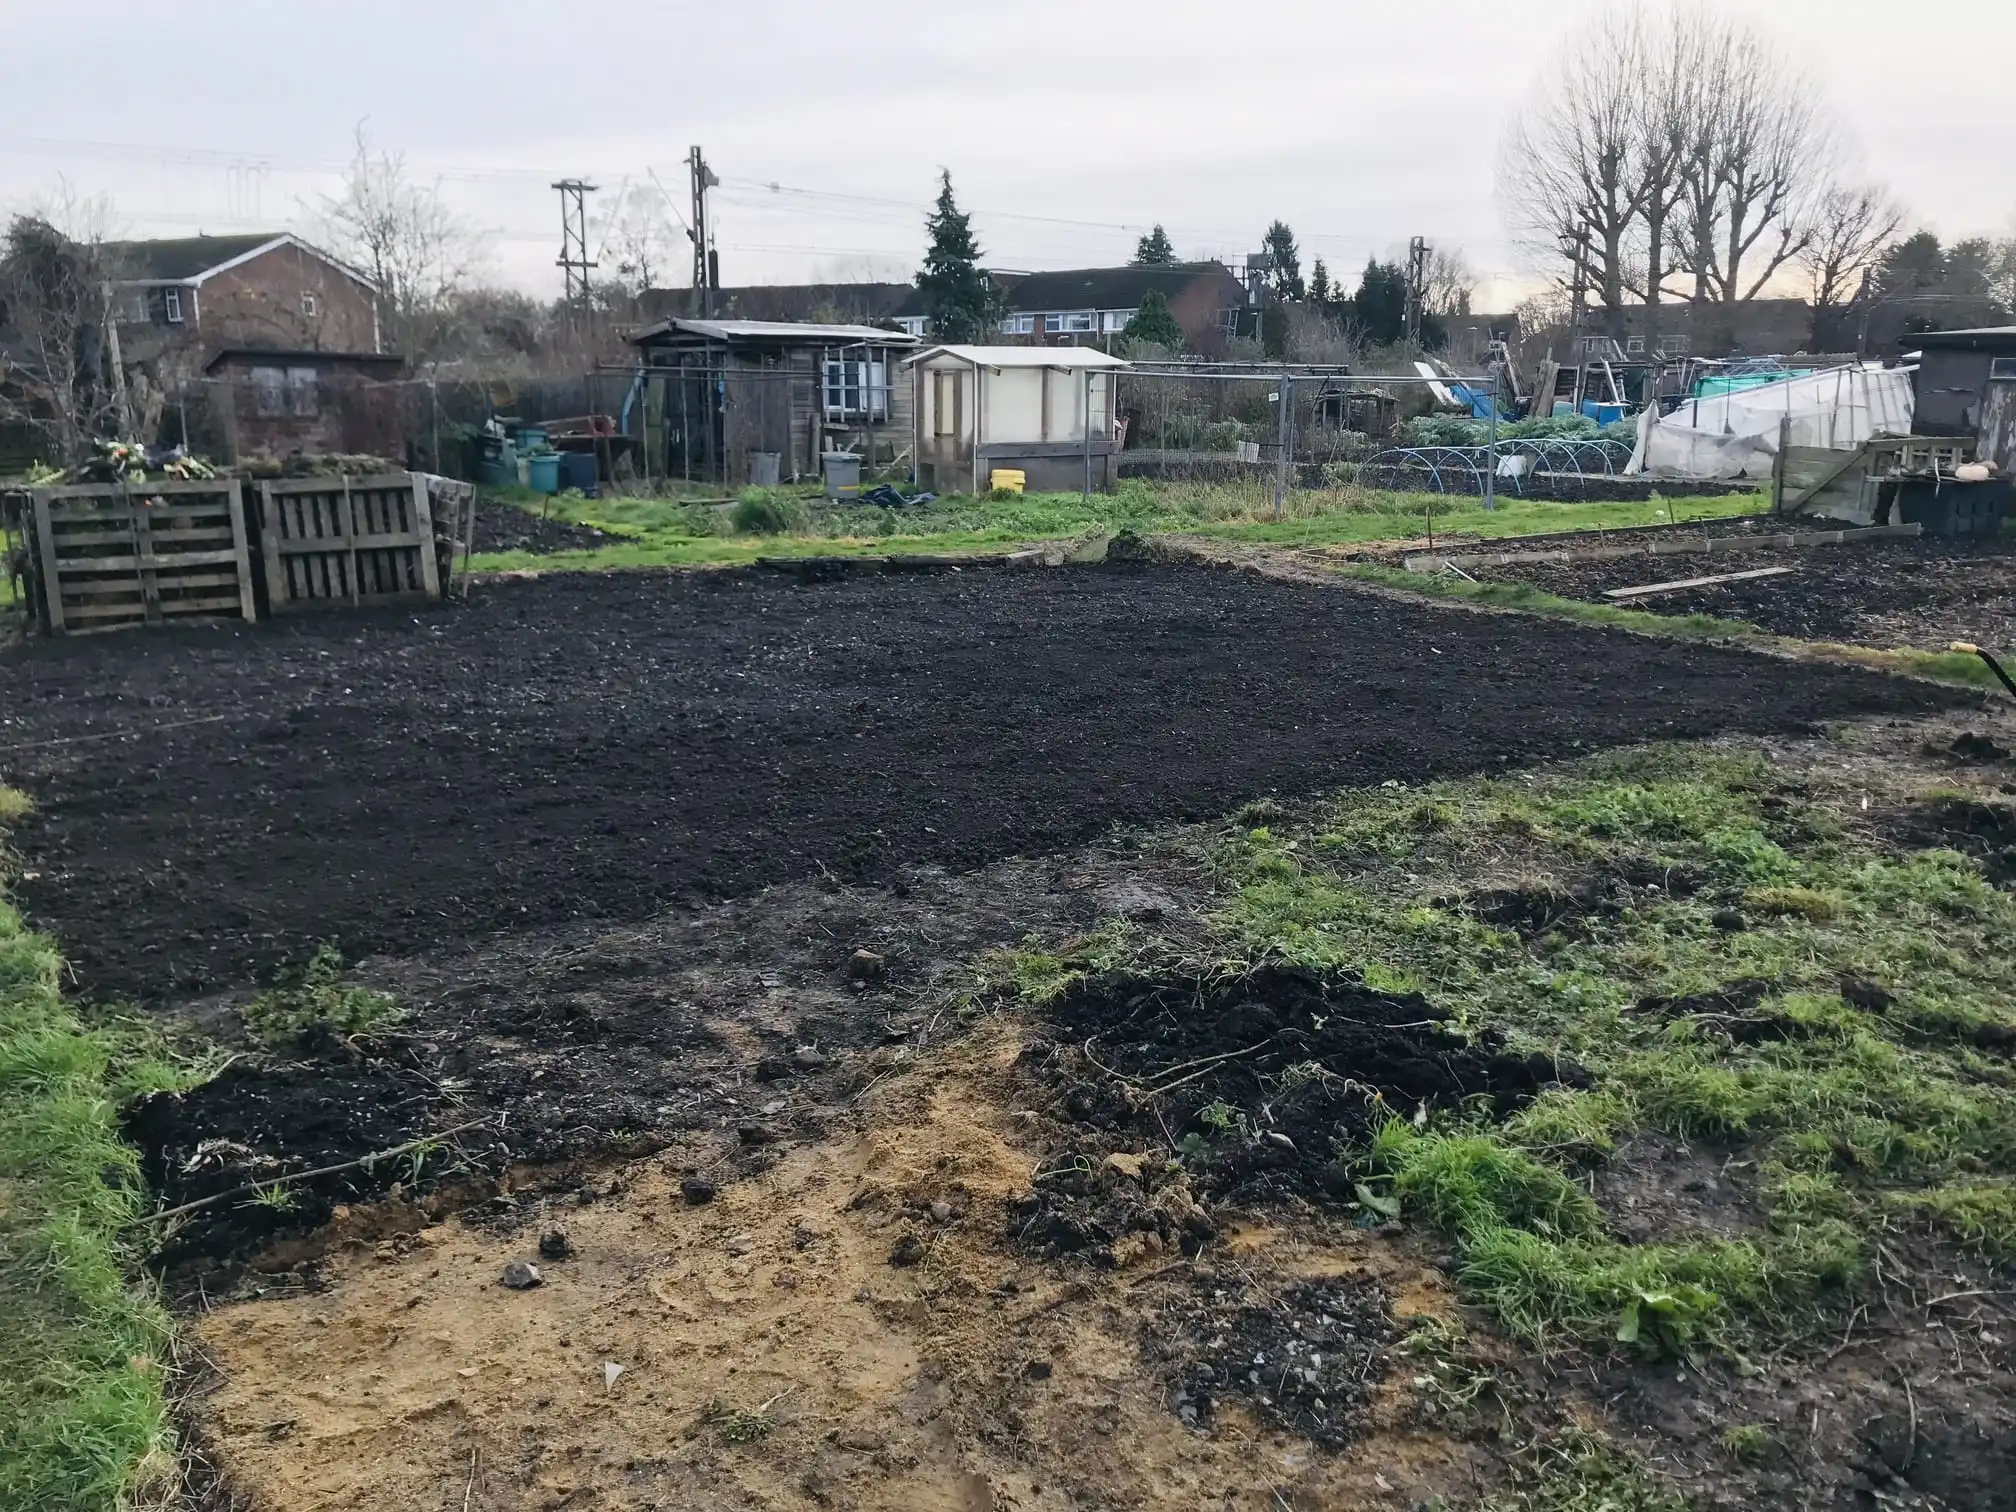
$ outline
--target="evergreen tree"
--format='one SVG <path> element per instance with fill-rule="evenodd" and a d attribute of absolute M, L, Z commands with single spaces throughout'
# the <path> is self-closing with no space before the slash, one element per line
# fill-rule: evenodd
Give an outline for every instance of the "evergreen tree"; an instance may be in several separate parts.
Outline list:
<path fill-rule="evenodd" d="M 957 208 L 948 171 L 941 170 L 941 188 L 934 211 L 926 218 L 929 243 L 917 281 L 935 339 L 950 343 L 969 343 L 987 339 L 994 331 L 1000 317 L 1001 293 L 989 274 L 979 264 L 980 250 L 972 232 L 969 215 Z"/>
<path fill-rule="evenodd" d="M 1314 262 L 1308 285 L 1308 294 L 1311 302 L 1320 308 L 1327 307 L 1332 300 L 1333 292 L 1326 266 L 1320 255 Z"/>
<path fill-rule="evenodd" d="M 1263 241 L 1263 249 L 1269 256 L 1268 286 L 1277 298 L 1292 301 L 1304 299 L 1305 289 L 1300 269 L 1299 253 L 1292 230 L 1284 221 L 1276 220 L 1269 226 Z"/>
<path fill-rule="evenodd" d="M 1351 314 L 1363 332 L 1365 341 L 1375 345 L 1389 345 L 1402 340 L 1406 329 L 1407 285 L 1405 272 L 1396 264 L 1384 264 L 1373 258 L 1368 262 L 1358 290 L 1349 302 Z"/>
<path fill-rule="evenodd" d="M 1174 247 L 1161 224 L 1157 223 L 1150 232 L 1139 239 L 1133 263 L 1143 266 L 1172 266 L 1177 260 Z"/>
<path fill-rule="evenodd" d="M 1122 332 L 1125 341 L 1144 343 L 1173 351 L 1182 348 L 1185 334 L 1171 312 L 1166 296 L 1161 291 L 1151 289 L 1144 296 Z"/>

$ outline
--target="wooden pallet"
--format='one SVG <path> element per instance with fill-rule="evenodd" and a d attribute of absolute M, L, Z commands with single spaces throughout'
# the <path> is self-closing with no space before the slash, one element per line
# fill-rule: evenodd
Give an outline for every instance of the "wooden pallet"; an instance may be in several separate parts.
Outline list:
<path fill-rule="evenodd" d="M 379 476 L 277 480 L 260 483 L 261 546 L 271 611 L 277 614 L 314 607 L 434 601 L 441 597 L 440 572 L 428 489 L 424 475 L 402 473 Z"/>
<path fill-rule="evenodd" d="M 134 485 L 94 483 L 34 489 L 31 504 L 34 562 L 42 606 L 50 634 L 77 633 L 203 617 L 257 619 L 242 498 L 236 479 Z"/>

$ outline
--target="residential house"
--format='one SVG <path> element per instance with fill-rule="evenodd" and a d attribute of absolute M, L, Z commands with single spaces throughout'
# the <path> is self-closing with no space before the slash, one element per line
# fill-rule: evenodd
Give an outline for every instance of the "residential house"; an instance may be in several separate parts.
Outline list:
<path fill-rule="evenodd" d="M 327 253 L 286 232 L 107 243 L 102 251 L 115 276 L 114 294 L 124 361 L 144 360 L 167 346 L 213 350 L 225 345 L 268 346 L 280 349 L 378 353 L 382 348 L 376 289 L 366 277 Z"/>
<path fill-rule="evenodd" d="M 914 421 L 912 449 L 919 485 L 940 492 L 981 493 L 995 469 L 1020 470 L 1029 490 L 1111 489 L 1116 472 L 1115 376 L 1127 363 L 1092 346 L 1061 347 L 938 345 L 909 360 Z"/>
<path fill-rule="evenodd" d="M 643 364 L 645 451 L 650 472 L 743 485 L 774 467 L 779 478 L 818 476 L 824 451 L 852 451 L 871 466 L 894 461 L 910 440 L 910 389 L 898 380 L 895 366 L 917 346 L 915 338 L 895 331 L 857 324 L 671 318 L 645 328 L 631 338 Z"/>
<path fill-rule="evenodd" d="M 992 275 L 1002 291 L 1004 310 L 998 333 L 1004 338 L 1040 345 L 1091 345 L 1110 350 L 1150 290 L 1161 292 L 1184 333 L 1186 350 L 1205 357 L 1223 357 L 1229 341 L 1240 334 L 1252 334 L 1257 311 L 1245 284 L 1220 262 L 1142 266 L 1138 265 L 1031 273 L 995 271 Z M 894 314 L 894 323 L 914 336 L 929 336 L 929 321 L 921 293 L 916 291 Z"/>

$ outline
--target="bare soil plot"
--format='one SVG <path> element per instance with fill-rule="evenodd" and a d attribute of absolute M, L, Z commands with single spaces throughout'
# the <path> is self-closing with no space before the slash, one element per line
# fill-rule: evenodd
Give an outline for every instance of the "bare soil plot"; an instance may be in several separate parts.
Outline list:
<path fill-rule="evenodd" d="M 1473 575 L 1482 581 L 1520 582 L 1567 598 L 1602 603 L 1605 590 L 1766 566 L 1790 566 L 1790 575 L 1678 591 L 1634 601 L 1632 607 L 1673 616 L 1700 613 L 1750 623 L 1773 633 L 1809 640 L 1941 650 L 1957 638 L 1992 647 L 2016 646 L 2016 538 L 2006 536 L 1980 542 L 1923 538 L 1727 555 L 1478 567 Z"/>
<path fill-rule="evenodd" d="M 334 939 L 348 956 L 414 951 L 573 919 L 641 919 L 676 901 L 736 895 L 807 874 L 876 879 L 914 862 L 959 868 L 1076 845 L 1118 824 L 1202 818 L 1257 796 L 1473 771 L 1641 739 L 1802 729 L 1825 719 L 1948 708 L 1961 696 L 1876 676 L 1501 616 L 1474 616 L 1210 569 L 1118 568 L 1019 575 L 991 569 L 811 583 L 761 573 L 557 578 L 483 588 L 464 606 L 26 647 L 0 659 L 0 763 L 38 801 L 21 896 L 96 993 L 160 999 L 244 985 Z"/>

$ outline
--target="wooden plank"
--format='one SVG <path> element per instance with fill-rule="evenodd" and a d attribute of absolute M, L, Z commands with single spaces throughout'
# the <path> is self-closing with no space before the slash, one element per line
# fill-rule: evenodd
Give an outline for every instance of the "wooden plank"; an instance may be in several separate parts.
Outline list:
<path fill-rule="evenodd" d="M 261 526 L 261 553 L 268 592 L 269 610 L 275 613 L 283 612 L 287 599 L 287 583 L 280 557 L 280 549 L 282 529 L 276 499 L 269 483 L 262 481 L 259 486 L 259 503 Z"/>
<path fill-rule="evenodd" d="M 336 495 L 343 492 L 345 483 L 356 490 L 377 489 L 402 492 L 409 487 L 414 474 L 399 472 L 344 478 L 275 479 L 269 484 L 279 496 L 323 494 Z"/>
<path fill-rule="evenodd" d="M 162 606 L 167 616 L 203 614 L 238 609 L 239 597 L 234 593 L 168 601 Z M 135 602 L 126 604 L 103 604 L 75 606 L 68 611 L 71 620 L 96 620 L 121 619 L 136 624 L 143 623 L 143 606 Z"/>
<path fill-rule="evenodd" d="M 232 564 L 238 560 L 238 552 L 227 550 L 161 554 L 145 557 L 131 551 L 121 555 L 67 556 L 58 559 L 66 578 L 73 574 L 91 572 L 137 572 L 147 567 L 161 574 L 165 580 L 171 579 L 179 569 Z"/>
<path fill-rule="evenodd" d="M 154 534 L 157 554 L 169 554 L 166 549 L 183 543 L 232 542 L 237 534 L 227 525 L 161 528 L 158 521 Z M 105 538 L 114 532 L 101 530 L 87 531 L 65 531 L 59 529 L 56 536 L 59 547 L 73 549 L 81 546 L 87 548 L 94 542 Z"/>
<path fill-rule="evenodd" d="M 352 544 L 359 550 L 415 549 L 421 544 L 417 536 L 407 532 L 392 534 L 361 534 L 353 538 Z M 311 538 L 303 540 L 286 540 L 279 543 L 278 549 L 282 555 L 311 555 L 346 550 L 346 546 L 326 538 Z"/>
<path fill-rule="evenodd" d="M 49 628 L 52 634 L 61 634 L 64 628 L 59 569 L 49 522 L 49 500 L 46 490 L 37 489 L 31 492 L 31 513 L 43 569 L 43 595 Z"/>
<path fill-rule="evenodd" d="M 136 485 L 122 482 L 102 482 L 50 486 L 46 491 L 52 500 L 66 500 L 80 498 L 118 498 L 121 490 L 139 489 L 147 494 L 173 497 L 191 495 L 221 495 L 225 493 L 228 479 L 206 480 L 164 480 Z"/>
<path fill-rule="evenodd" d="M 152 523 L 147 508 L 139 505 L 130 505 L 129 512 L 135 553 L 140 559 L 137 569 L 145 618 L 150 625 L 160 620 L 160 595 L 154 569 L 154 556 L 152 542 Z"/>
<path fill-rule="evenodd" d="M 421 584 L 430 601 L 441 598 L 438 564 L 434 547 L 432 513 L 424 478 L 416 474 L 411 477 L 411 487 L 414 528 L 419 538 L 419 564 Z"/>
<path fill-rule="evenodd" d="M 1612 600 L 1630 600 L 1659 594 L 1727 583 L 1760 579 L 1793 573 L 1795 568 L 1779 565 L 1770 567 L 1716 575 L 1683 579 L 1653 584 L 1605 590 L 1603 596 Z"/>

